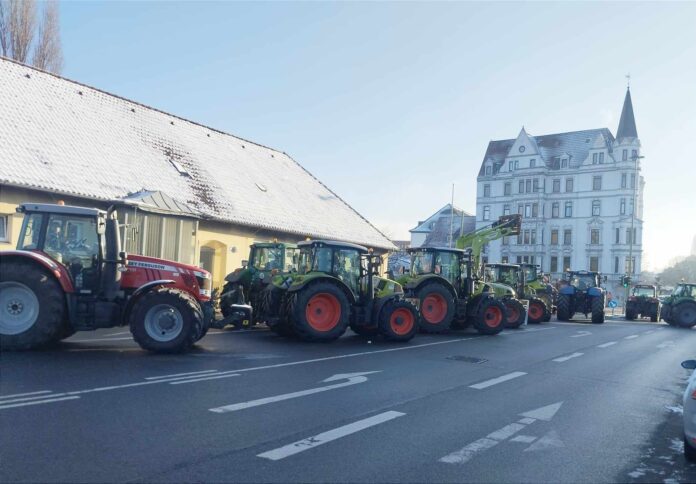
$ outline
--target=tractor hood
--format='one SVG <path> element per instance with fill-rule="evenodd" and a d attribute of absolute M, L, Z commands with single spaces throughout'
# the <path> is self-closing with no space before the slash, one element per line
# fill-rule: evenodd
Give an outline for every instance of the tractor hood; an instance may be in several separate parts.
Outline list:
<path fill-rule="evenodd" d="M 160 271 L 176 273 L 180 272 L 185 273 L 191 273 L 196 276 L 201 278 L 210 279 L 211 275 L 208 271 L 197 266 L 182 263 L 168 260 L 133 254 L 128 254 L 127 259 L 127 266 Z"/>

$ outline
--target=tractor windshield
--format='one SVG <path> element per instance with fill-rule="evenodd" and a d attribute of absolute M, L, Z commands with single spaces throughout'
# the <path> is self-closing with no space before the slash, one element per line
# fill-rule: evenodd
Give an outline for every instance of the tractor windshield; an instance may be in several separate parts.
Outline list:
<path fill-rule="evenodd" d="M 485 280 L 491 282 L 504 284 L 510 286 L 515 286 L 517 281 L 517 270 L 515 267 L 499 266 L 486 266 Z"/>
<path fill-rule="evenodd" d="M 419 251 L 411 253 L 411 274 L 416 276 L 433 273 L 433 253 L 426 251 Z"/>
<path fill-rule="evenodd" d="M 638 296 L 638 297 L 642 296 L 649 297 L 655 297 L 655 289 L 650 287 L 634 287 L 633 290 L 633 296 Z"/>
<path fill-rule="evenodd" d="M 284 266 L 283 271 L 286 272 L 296 271 L 298 266 L 299 258 L 299 249 L 293 247 L 285 248 L 285 253 Z"/>
<path fill-rule="evenodd" d="M 253 255 L 252 266 L 256 269 L 262 271 L 270 271 L 275 269 L 280 271 L 284 269 L 283 258 L 284 252 L 283 248 L 277 247 L 256 247 Z"/>
<path fill-rule="evenodd" d="M 533 267 L 524 267 L 523 270 L 524 276 L 527 283 L 535 282 L 537 279 L 537 272 L 535 268 Z"/>
<path fill-rule="evenodd" d="M 359 291 L 359 285 L 361 270 L 361 259 L 358 251 L 351 249 L 336 249 L 334 252 L 334 262 L 333 266 L 336 277 L 345 283 L 356 293 Z"/>
<path fill-rule="evenodd" d="M 595 276 L 591 274 L 572 274 L 570 281 L 570 285 L 575 287 L 579 290 L 583 291 L 596 286 L 595 281 Z"/>
<path fill-rule="evenodd" d="M 297 269 L 298 273 L 302 274 L 306 274 L 312 270 L 312 247 L 304 247 L 299 250 L 298 256 Z"/>
<path fill-rule="evenodd" d="M 435 256 L 434 273 L 439 275 L 446 279 L 452 283 L 455 284 L 460 277 L 460 263 L 456 253 L 448 252 L 437 252 Z"/>

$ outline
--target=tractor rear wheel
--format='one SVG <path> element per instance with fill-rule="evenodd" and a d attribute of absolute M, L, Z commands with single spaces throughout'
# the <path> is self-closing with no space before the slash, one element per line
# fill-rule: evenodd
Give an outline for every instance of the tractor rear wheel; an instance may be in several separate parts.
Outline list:
<path fill-rule="evenodd" d="M 651 322 L 658 322 L 660 319 L 660 310 L 659 305 L 656 305 L 650 315 Z"/>
<path fill-rule="evenodd" d="M 476 315 L 473 324 L 476 330 L 481 334 L 492 335 L 499 333 L 505 328 L 505 320 L 506 310 L 504 304 L 499 300 L 489 297 L 481 301 Z"/>
<path fill-rule="evenodd" d="M 679 327 L 690 328 L 696 326 L 696 302 L 687 301 L 679 304 L 674 308 L 672 319 Z"/>
<path fill-rule="evenodd" d="M 633 309 L 629 309 L 627 306 L 625 313 L 625 319 L 628 320 L 635 320 L 636 316 L 636 315 Z"/>
<path fill-rule="evenodd" d="M 130 330 L 135 341 L 145 350 L 162 353 L 178 353 L 188 350 L 204 332 L 204 318 L 202 309 L 196 300 L 180 290 L 164 287 L 160 287 L 153 290 L 140 297 L 134 306 L 129 318 Z"/>
<path fill-rule="evenodd" d="M 592 324 L 603 324 L 605 319 L 605 314 L 604 310 L 605 304 L 605 299 L 603 294 L 602 296 L 594 297 L 591 302 L 592 318 Z"/>
<path fill-rule="evenodd" d="M 532 298 L 529 303 L 528 316 L 528 324 L 539 324 L 550 319 L 551 312 L 544 301 L 540 299 L 536 298 Z"/>
<path fill-rule="evenodd" d="M 27 350 L 43 346 L 59 340 L 66 329 L 64 293 L 56 279 L 34 263 L 25 261 L 3 263 L 0 272 L 0 350 Z"/>
<path fill-rule="evenodd" d="M 349 321 L 350 304 L 346 295 L 341 288 L 331 282 L 318 282 L 302 288 L 298 291 L 288 312 L 293 330 L 302 339 L 308 341 L 329 341 L 337 339 L 346 331 Z"/>
<path fill-rule="evenodd" d="M 420 301 L 420 316 L 419 326 L 421 332 L 428 333 L 441 333 L 450 329 L 455 314 L 456 306 L 455 299 L 451 292 L 443 285 L 438 283 L 433 282 L 424 285 L 418 292 L 418 297 Z"/>
<path fill-rule="evenodd" d="M 519 300 L 512 298 L 507 298 L 503 300 L 506 310 L 506 323 L 504 327 L 514 329 L 519 328 L 525 321 L 525 308 Z"/>
<path fill-rule="evenodd" d="M 572 318 L 571 309 L 571 300 L 569 295 L 562 294 L 558 296 L 557 307 L 557 321 L 568 321 Z"/>
<path fill-rule="evenodd" d="M 391 300 L 386 303 L 380 312 L 379 321 L 379 331 L 387 340 L 394 341 L 408 341 L 412 339 L 418 331 L 418 312 L 412 304 L 406 301 L 400 300 Z"/>

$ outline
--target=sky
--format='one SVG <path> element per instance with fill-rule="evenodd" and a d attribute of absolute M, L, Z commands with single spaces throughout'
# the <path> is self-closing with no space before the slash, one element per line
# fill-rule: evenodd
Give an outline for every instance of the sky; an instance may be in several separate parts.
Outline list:
<path fill-rule="evenodd" d="M 349 3 L 287 2 L 61 2 L 61 32 L 65 59 L 64 76 L 288 153 L 391 238 L 409 239 L 408 230 L 450 201 L 452 183 L 457 206 L 475 212 L 476 177 L 489 140 L 515 138 L 522 126 L 533 135 L 606 127 L 616 133 L 629 72 L 646 185 L 643 269 L 660 269 L 677 255 L 688 255 L 696 229 L 696 158 L 693 151 L 696 128 L 696 3 L 563 2 L 557 3 L 353 2 Z"/>

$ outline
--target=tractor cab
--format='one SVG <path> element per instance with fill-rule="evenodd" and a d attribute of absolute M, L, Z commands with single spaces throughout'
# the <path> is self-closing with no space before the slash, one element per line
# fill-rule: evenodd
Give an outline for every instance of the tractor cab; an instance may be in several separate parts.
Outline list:
<path fill-rule="evenodd" d="M 566 274 L 566 280 L 568 285 L 574 287 L 579 292 L 586 292 L 591 288 L 597 288 L 601 287 L 600 276 L 598 272 L 580 271 L 568 271 Z"/>
<path fill-rule="evenodd" d="M 465 282 L 471 278 L 471 267 L 470 256 L 468 252 L 460 249 L 423 247 L 409 249 L 409 253 L 411 258 L 411 267 L 410 272 L 406 277 L 402 278 L 406 283 L 415 281 L 417 282 L 426 277 L 431 276 L 435 276 L 443 278 L 447 280 L 459 294 L 470 294 L 471 290 L 467 290 Z"/>
<path fill-rule="evenodd" d="M 656 286 L 652 285 L 635 285 L 632 289 L 630 298 L 650 298 L 657 299 L 657 291 Z"/>
<path fill-rule="evenodd" d="M 370 271 L 370 263 L 372 259 L 367 248 L 354 244 L 340 242 L 320 240 L 299 242 L 298 274 L 305 276 L 301 280 L 323 274 L 331 275 L 344 283 L 357 298 L 367 289 L 367 274 L 376 272 L 373 267 Z"/>
<path fill-rule="evenodd" d="M 494 263 L 492 264 L 485 264 L 484 269 L 484 281 L 487 282 L 503 284 L 515 288 L 520 292 L 519 287 L 521 286 L 520 273 L 520 266 L 513 264 Z"/>

